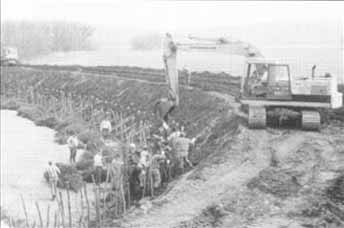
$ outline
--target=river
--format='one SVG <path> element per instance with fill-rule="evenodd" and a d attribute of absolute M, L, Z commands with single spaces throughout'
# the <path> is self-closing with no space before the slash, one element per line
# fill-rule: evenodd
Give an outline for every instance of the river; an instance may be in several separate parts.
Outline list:
<path fill-rule="evenodd" d="M 26 204 L 27 210 L 31 218 L 37 217 L 37 211 L 34 202 L 38 202 L 44 212 L 49 204 L 52 205 L 51 212 L 56 205 L 51 199 L 50 190 L 48 185 L 43 178 L 43 173 L 49 161 L 58 162 L 68 162 L 69 156 L 69 151 L 66 145 L 59 145 L 54 142 L 54 137 L 55 131 L 49 128 L 36 126 L 32 121 L 23 118 L 16 115 L 16 111 L 1 110 L 1 208 L 5 209 L 10 217 L 20 218 L 24 218 L 23 208 L 20 197 L 22 195 Z M 78 194 L 73 194 L 75 198 Z"/>
<path fill-rule="evenodd" d="M 264 46 L 260 49 L 268 59 L 275 59 L 290 64 L 291 75 L 294 77 L 305 76 L 310 76 L 312 66 L 317 64 L 316 75 L 323 75 L 328 72 L 337 77 L 340 82 L 344 82 L 343 69 L 343 59 L 342 54 L 337 46 L 333 45 L 276 45 L 274 46 Z M 158 68 L 163 68 L 160 50 L 140 51 L 133 50 L 127 47 L 122 47 L 113 46 L 91 51 L 77 51 L 65 53 L 55 53 L 48 55 L 37 57 L 23 62 L 34 64 L 72 65 L 72 64 L 90 66 L 105 65 L 121 65 L 147 67 Z M 187 69 L 191 71 L 204 71 L 219 72 L 223 71 L 236 76 L 242 75 L 245 61 L 243 57 L 207 52 L 185 52 L 178 54 L 178 69 Z"/>

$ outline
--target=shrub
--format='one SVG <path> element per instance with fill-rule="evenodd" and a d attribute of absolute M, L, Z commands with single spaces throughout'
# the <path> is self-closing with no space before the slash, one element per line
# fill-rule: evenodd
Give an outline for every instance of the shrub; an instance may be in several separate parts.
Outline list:
<path fill-rule="evenodd" d="M 57 185 L 57 187 L 62 188 L 68 189 L 72 190 L 76 192 L 83 186 L 83 182 L 82 177 L 74 166 L 66 164 L 61 163 L 57 163 L 56 166 L 60 169 L 60 173 Z M 49 181 L 49 177 L 47 172 L 44 172 L 44 178 L 48 181 Z"/>

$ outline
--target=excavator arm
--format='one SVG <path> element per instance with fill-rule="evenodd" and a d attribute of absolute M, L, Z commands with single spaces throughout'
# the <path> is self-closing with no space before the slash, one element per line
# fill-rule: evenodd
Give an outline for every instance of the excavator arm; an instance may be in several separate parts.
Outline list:
<path fill-rule="evenodd" d="M 172 39 L 171 34 L 166 34 L 165 41 L 164 39 L 163 46 L 164 53 L 163 55 L 164 65 L 167 83 L 169 87 L 168 98 L 163 98 L 158 101 L 155 106 L 155 113 L 166 123 L 168 119 L 169 114 L 179 105 L 179 92 L 177 62 L 177 51 L 184 51 L 211 52 L 220 53 L 230 55 L 237 55 L 242 56 L 247 58 L 254 57 L 263 57 L 259 50 L 250 44 L 239 40 L 235 40 L 227 38 L 201 38 L 193 36 L 188 37 L 191 42 L 185 43 L 175 43 Z"/>

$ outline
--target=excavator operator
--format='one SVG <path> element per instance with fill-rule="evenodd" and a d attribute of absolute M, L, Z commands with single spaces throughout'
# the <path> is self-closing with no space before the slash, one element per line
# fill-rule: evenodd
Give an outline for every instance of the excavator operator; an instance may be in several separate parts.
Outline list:
<path fill-rule="evenodd" d="M 264 64 L 255 64 L 256 70 L 254 70 L 250 77 L 251 83 L 251 89 L 250 87 L 251 95 L 252 95 L 256 97 L 262 97 L 266 96 L 267 92 L 267 87 L 268 67 Z"/>

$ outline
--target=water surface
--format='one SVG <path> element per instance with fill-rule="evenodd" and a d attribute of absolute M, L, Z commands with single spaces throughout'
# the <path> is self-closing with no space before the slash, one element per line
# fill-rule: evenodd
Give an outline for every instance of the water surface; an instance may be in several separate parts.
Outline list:
<path fill-rule="evenodd" d="M 43 173 L 49 160 L 56 162 L 68 162 L 69 152 L 67 146 L 54 143 L 54 136 L 55 132 L 51 129 L 44 127 L 38 127 L 31 121 L 20 117 L 16 115 L 16 111 L 1 110 L 1 207 L 7 210 L 9 214 L 15 216 L 19 213 L 19 217 L 23 217 L 23 211 L 20 199 L 21 194 L 26 202 L 29 211 L 37 215 L 33 202 L 38 201 L 42 206 L 46 202 L 50 202 L 50 192 L 49 187 L 43 178 Z"/>

